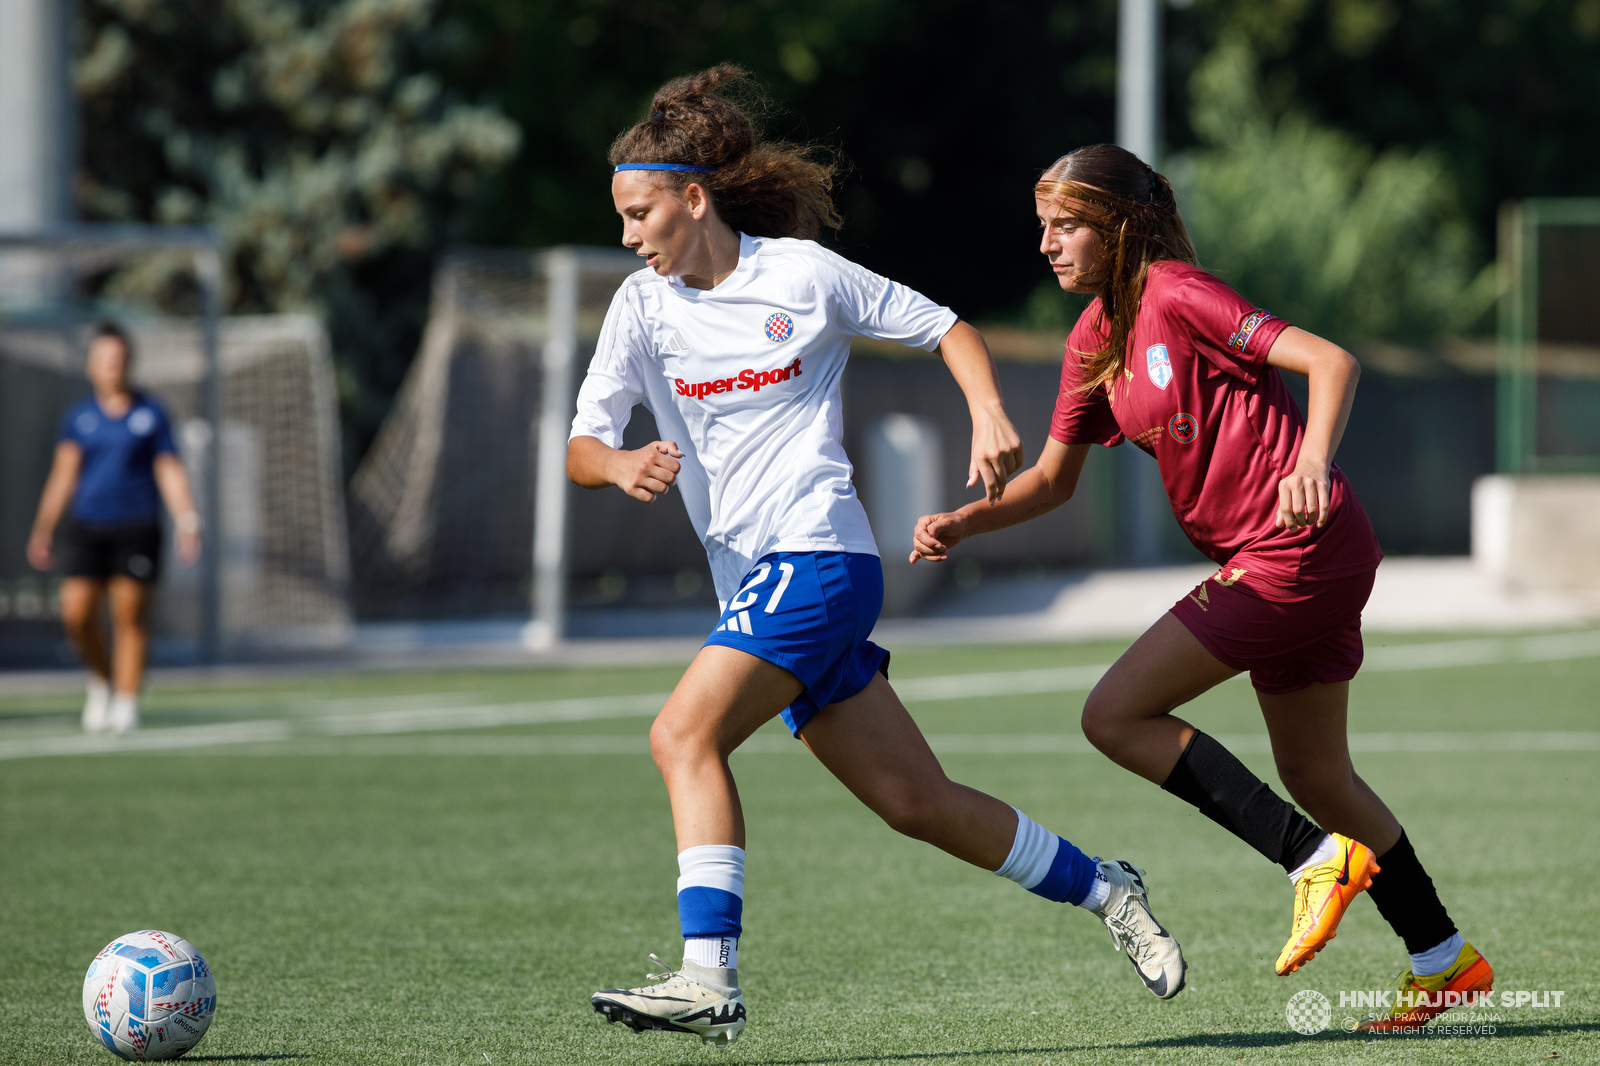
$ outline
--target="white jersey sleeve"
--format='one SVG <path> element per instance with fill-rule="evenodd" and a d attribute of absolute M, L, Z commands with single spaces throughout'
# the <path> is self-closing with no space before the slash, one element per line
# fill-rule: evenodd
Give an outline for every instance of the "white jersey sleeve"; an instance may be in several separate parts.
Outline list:
<path fill-rule="evenodd" d="M 826 253 L 827 268 L 835 275 L 830 290 L 836 304 L 839 324 L 847 333 L 933 351 L 958 318 L 953 311 L 936 303 L 917 291 L 875 273 L 832 253 Z"/>
<path fill-rule="evenodd" d="M 577 396 L 576 413 L 569 438 L 591 435 L 613 449 L 622 447 L 623 435 L 635 404 L 648 401 L 644 382 L 645 366 L 649 351 L 638 300 L 638 288 L 631 279 L 618 289 L 607 311 L 593 358 Z"/>

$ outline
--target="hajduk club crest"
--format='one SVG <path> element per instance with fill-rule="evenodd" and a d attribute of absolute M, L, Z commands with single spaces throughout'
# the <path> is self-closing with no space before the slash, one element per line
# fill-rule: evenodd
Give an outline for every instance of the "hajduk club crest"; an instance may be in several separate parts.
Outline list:
<path fill-rule="evenodd" d="M 776 312 L 768 317 L 765 323 L 764 331 L 768 340 L 775 343 L 781 343 L 790 339 L 793 333 L 793 322 L 789 315 L 782 312 Z"/>
<path fill-rule="evenodd" d="M 1150 379 L 1157 388 L 1165 390 L 1172 380 L 1173 372 L 1167 347 L 1163 344 L 1158 344 L 1149 347 L 1146 352 L 1147 371 Z"/>

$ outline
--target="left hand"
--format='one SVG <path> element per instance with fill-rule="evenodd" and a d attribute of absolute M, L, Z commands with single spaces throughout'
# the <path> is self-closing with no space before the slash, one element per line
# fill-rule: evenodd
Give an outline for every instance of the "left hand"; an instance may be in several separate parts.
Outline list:
<path fill-rule="evenodd" d="M 1301 458 L 1293 472 L 1278 483 L 1279 503 L 1275 527 L 1293 531 L 1314 526 L 1320 527 L 1326 524 L 1330 509 L 1330 491 L 1327 464 Z"/>
<path fill-rule="evenodd" d="M 175 556 L 185 568 L 194 565 L 200 558 L 202 545 L 200 533 L 196 531 L 192 532 L 179 530 L 175 535 Z"/>
<path fill-rule="evenodd" d="M 974 415 L 971 458 L 967 488 L 972 487 L 982 480 L 988 502 L 992 505 L 1000 501 L 1009 476 L 1023 466 L 1024 454 L 1021 440 L 1002 408 Z"/>

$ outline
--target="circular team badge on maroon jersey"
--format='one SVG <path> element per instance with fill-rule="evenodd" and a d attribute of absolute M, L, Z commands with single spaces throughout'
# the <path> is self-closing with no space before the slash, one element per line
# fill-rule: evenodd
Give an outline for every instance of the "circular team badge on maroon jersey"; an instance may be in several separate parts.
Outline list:
<path fill-rule="evenodd" d="M 778 312 L 769 316 L 765 323 L 764 330 L 766 336 L 771 342 L 778 343 L 784 342 L 791 338 L 793 331 L 793 321 L 786 313 Z"/>
<path fill-rule="evenodd" d="M 1177 441 L 1185 444 L 1194 440 L 1197 434 L 1198 426 L 1196 416 L 1180 411 L 1169 419 L 1168 430 L 1171 436 Z"/>

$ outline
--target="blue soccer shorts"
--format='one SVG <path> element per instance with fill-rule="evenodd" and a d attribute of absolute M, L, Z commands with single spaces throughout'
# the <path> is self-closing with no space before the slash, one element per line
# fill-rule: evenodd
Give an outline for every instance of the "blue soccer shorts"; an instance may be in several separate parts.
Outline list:
<path fill-rule="evenodd" d="M 805 724 L 828 704 L 843 701 L 863 691 L 876 672 L 886 675 L 890 654 L 867 639 L 876 624 L 884 593 L 880 558 L 862 553 L 826 552 L 776 552 L 763 557 L 741 583 L 705 644 L 732 647 L 782 667 L 800 680 L 805 689 L 780 715 L 796 737 Z"/>

